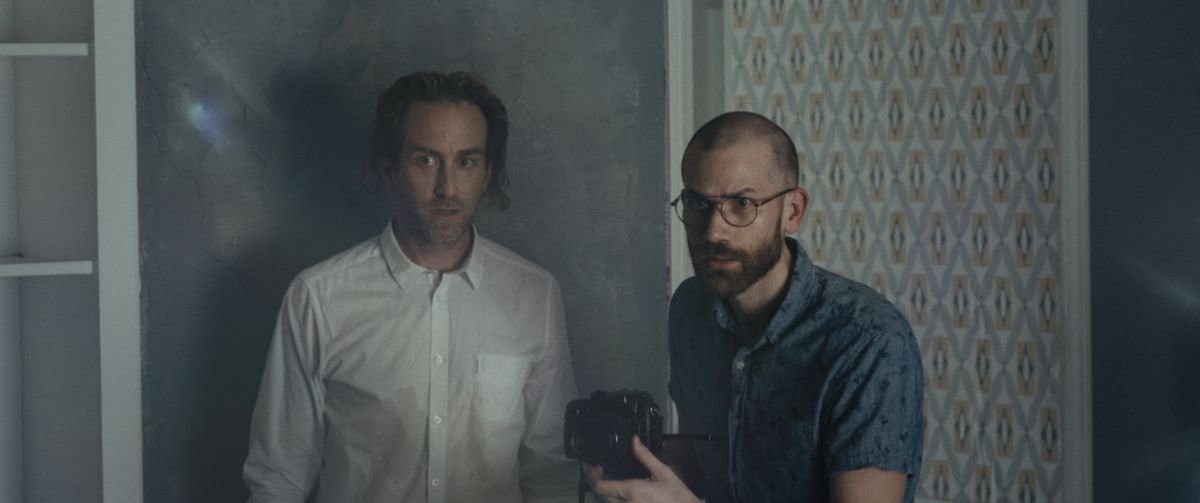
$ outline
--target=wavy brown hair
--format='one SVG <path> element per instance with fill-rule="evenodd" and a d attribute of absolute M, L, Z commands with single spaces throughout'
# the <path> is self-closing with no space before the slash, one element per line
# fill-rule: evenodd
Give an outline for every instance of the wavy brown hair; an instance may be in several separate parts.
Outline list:
<path fill-rule="evenodd" d="M 478 107 L 485 119 L 487 134 L 485 153 L 491 173 L 490 181 L 485 193 L 489 201 L 502 210 L 508 207 L 510 202 L 505 190 L 508 184 L 506 165 L 506 148 L 508 133 L 508 118 L 505 106 L 476 73 L 461 71 L 447 74 L 423 71 L 403 76 L 394 82 L 380 97 L 377 104 L 374 123 L 370 139 L 372 147 L 371 171 L 376 180 L 384 179 L 395 167 L 402 148 L 405 135 L 404 127 L 408 108 L 415 103 L 469 103 Z"/>

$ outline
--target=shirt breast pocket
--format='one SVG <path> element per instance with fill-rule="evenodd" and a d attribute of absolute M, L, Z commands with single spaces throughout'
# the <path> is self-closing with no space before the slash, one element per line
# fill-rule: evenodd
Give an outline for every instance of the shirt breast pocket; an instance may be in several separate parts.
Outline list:
<path fill-rule="evenodd" d="M 531 370 L 531 362 L 528 357 L 511 355 L 487 354 L 478 354 L 476 361 L 475 388 L 475 404 L 481 417 L 488 420 L 506 421 L 523 408 L 523 391 L 525 382 Z"/>

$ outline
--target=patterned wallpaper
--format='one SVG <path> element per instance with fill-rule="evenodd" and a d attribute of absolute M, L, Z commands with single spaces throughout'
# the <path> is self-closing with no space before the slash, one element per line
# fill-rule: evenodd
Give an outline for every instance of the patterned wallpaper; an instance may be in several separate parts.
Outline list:
<path fill-rule="evenodd" d="M 907 312 L 923 352 L 926 373 L 925 460 L 917 499 L 924 501 L 1062 501 L 1062 487 L 1060 402 L 1063 361 L 1060 322 L 1058 97 L 1055 37 L 1058 0 L 726 0 L 726 107 L 761 112 L 785 127 L 797 142 L 802 164 L 801 182 L 811 193 L 810 211 L 798 236 L 818 264 L 873 286 Z"/>

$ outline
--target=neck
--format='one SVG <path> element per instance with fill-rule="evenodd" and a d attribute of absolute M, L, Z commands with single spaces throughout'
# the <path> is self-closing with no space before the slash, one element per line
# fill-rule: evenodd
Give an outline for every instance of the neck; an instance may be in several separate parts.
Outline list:
<path fill-rule="evenodd" d="M 443 272 L 450 272 L 460 268 L 469 254 L 473 244 L 474 234 L 473 230 L 469 229 L 461 236 L 453 241 L 441 243 L 424 240 L 406 233 L 398 219 L 394 217 L 392 225 L 392 231 L 402 252 L 416 265 L 432 270 Z"/>
<path fill-rule="evenodd" d="M 792 259 L 792 251 L 785 245 L 778 261 L 761 279 L 739 294 L 728 300 L 741 328 L 741 344 L 748 346 L 755 344 L 762 336 L 786 294 Z"/>

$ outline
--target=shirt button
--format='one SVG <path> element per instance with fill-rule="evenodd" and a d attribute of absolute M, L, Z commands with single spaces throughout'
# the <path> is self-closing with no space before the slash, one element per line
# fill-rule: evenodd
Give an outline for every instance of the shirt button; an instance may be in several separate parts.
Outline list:
<path fill-rule="evenodd" d="M 443 362 L 443 356 L 439 354 L 434 357 L 434 362 L 437 364 L 442 364 Z"/>
<path fill-rule="evenodd" d="M 440 485 L 441 481 L 437 478 L 433 478 L 430 482 L 431 486 L 437 487 Z"/>
<path fill-rule="evenodd" d="M 435 415 L 433 418 L 434 423 L 437 424 L 441 424 L 442 422 L 442 417 L 439 415 Z"/>

